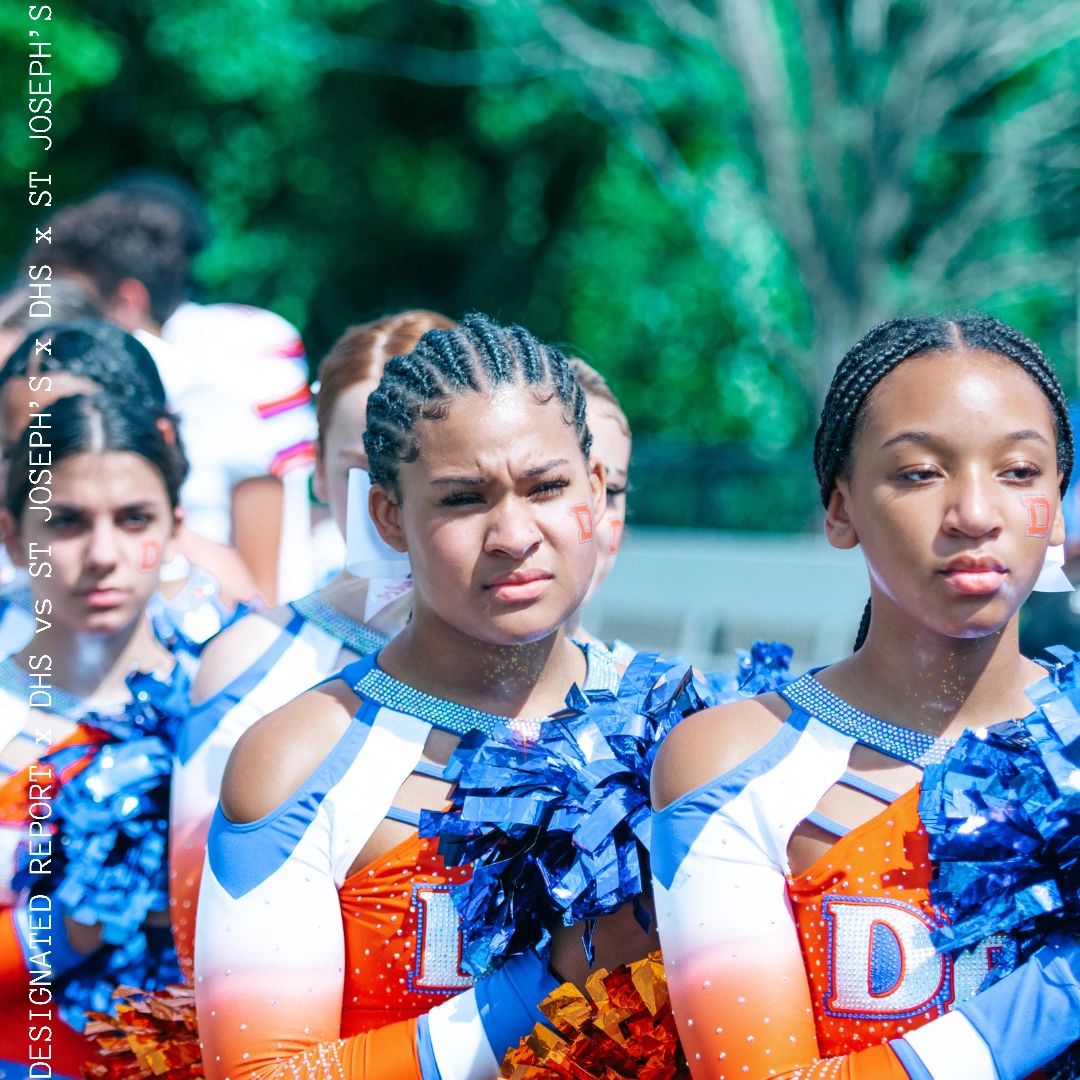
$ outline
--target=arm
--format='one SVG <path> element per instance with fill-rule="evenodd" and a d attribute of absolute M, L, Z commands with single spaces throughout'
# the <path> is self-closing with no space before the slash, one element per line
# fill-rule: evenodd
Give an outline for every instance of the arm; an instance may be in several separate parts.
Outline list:
<path fill-rule="evenodd" d="M 536 961 L 511 964 L 490 981 L 440 1005 L 419 1022 L 412 1019 L 348 1038 L 341 1038 L 342 1000 L 353 974 L 345 971 L 345 945 L 338 892 L 342 860 L 332 855 L 329 797 L 319 791 L 330 781 L 328 751 L 358 733 L 346 689 L 328 688 L 308 693 L 260 722 L 240 740 L 229 765 L 208 845 L 196 932 L 196 993 L 207 1080 L 260 1076 L 263 1080 L 339 1076 L 361 1080 L 492 1080 L 502 1053 L 542 1017 L 533 1006 L 556 985 Z M 400 782 L 393 760 L 395 733 L 373 724 L 362 749 L 385 738 L 371 749 L 381 766 L 379 776 L 362 777 L 351 771 L 338 778 L 343 788 L 363 789 L 376 806 L 387 789 L 391 799 Z M 350 837 L 350 847 L 363 848 L 368 832 Z M 363 753 L 355 756 L 356 768 L 363 768 Z M 305 739 L 294 739 L 301 721 Z"/>
<path fill-rule="evenodd" d="M 236 549 L 254 579 L 256 590 L 266 604 L 271 606 L 277 603 L 278 554 L 281 541 L 284 498 L 282 481 L 278 477 L 266 475 L 243 480 L 232 491 L 232 533 Z"/>
<path fill-rule="evenodd" d="M 786 834 L 769 828 L 769 790 L 755 791 L 752 763 L 738 750 L 722 761 L 719 775 L 703 778 L 699 760 L 711 758 L 716 741 L 751 726 L 761 733 L 760 715 L 750 703 L 696 716 L 674 731 L 658 757 L 654 776 L 653 869 L 659 927 L 675 1015 L 694 1079 L 716 1078 L 716 1062 L 723 1061 L 727 1076 L 822 1080 L 1017 1080 L 1066 1049 L 1077 1036 L 1076 952 L 1023 966 L 966 1006 L 912 1030 L 894 1041 L 837 1057 L 821 1058 L 798 931 L 787 895 L 785 871 Z M 1024 1010 L 1022 1054 L 1002 1052 L 1009 1042 L 1002 1021 L 1026 989 L 1036 1004 Z M 762 757 L 776 758 L 781 734 L 770 740 L 758 734 Z M 1001 1005 L 995 1010 L 977 1009 L 995 991 Z"/>

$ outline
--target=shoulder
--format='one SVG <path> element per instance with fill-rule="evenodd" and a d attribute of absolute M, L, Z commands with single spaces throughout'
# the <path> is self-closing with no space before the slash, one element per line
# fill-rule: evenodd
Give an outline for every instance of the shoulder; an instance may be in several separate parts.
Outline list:
<path fill-rule="evenodd" d="M 357 698 L 345 683 L 337 680 L 306 692 L 259 720 L 240 737 L 229 759 L 222 782 L 221 808 L 231 821 L 240 824 L 256 821 L 286 802 L 304 783 L 326 758 L 348 728 L 356 708 Z"/>
<path fill-rule="evenodd" d="M 764 695 L 706 709 L 682 720 L 665 739 L 658 751 L 651 778 L 653 808 L 659 810 L 685 794 L 727 772 L 744 761 L 768 742 L 781 727 L 789 711 L 788 705 L 777 693 Z"/>
<path fill-rule="evenodd" d="M 192 703 L 197 706 L 218 694 L 260 658 L 278 639 L 294 614 L 293 609 L 286 604 L 268 611 L 245 615 L 220 633 L 209 642 L 202 653 L 198 671 L 192 690 Z"/>

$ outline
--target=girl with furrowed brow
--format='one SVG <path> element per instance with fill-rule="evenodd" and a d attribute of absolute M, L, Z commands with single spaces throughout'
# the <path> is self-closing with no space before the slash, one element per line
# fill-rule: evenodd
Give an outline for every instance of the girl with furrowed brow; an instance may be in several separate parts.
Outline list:
<path fill-rule="evenodd" d="M 1058 691 L 1044 668 L 1019 653 L 1018 609 L 1046 572 L 1048 550 L 1065 540 L 1060 501 L 1073 463 L 1072 439 L 1061 387 L 1039 349 L 1015 330 L 985 315 L 897 319 L 872 329 L 841 361 L 827 395 L 814 448 L 829 541 L 838 548 L 862 547 L 872 594 L 853 655 L 768 695 L 700 713 L 681 723 L 662 746 L 654 768 L 653 870 L 657 915 L 675 1014 L 693 1080 L 777 1077 L 810 1080 L 1017 1080 L 1048 1064 L 1080 1037 L 1080 950 L 1073 936 L 1029 937 L 1025 916 L 984 893 L 978 910 L 963 907 L 978 866 L 1011 896 L 1020 848 L 995 856 L 1002 830 L 1017 812 L 1038 813 L 1018 790 L 988 805 L 1008 807 L 999 815 L 955 814 L 997 780 L 985 761 L 1019 762 L 1034 781 L 1057 750 L 1041 704 Z M 1044 899 L 1054 883 L 1052 854 L 1040 869 Z M 988 733 L 981 730 L 1015 716 L 1024 722 Z M 1076 902 L 1067 896 L 1058 919 Z"/>
<path fill-rule="evenodd" d="M 381 1080 L 479 1080 L 496 1076 L 501 1055 L 541 1018 L 535 1006 L 557 983 L 534 954 L 519 955 L 474 988 L 460 967 L 460 934 L 449 886 L 468 877 L 468 865 L 450 871 L 416 826 L 421 809 L 442 810 L 451 790 L 443 770 L 462 737 L 512 727 L 528 742 L 576 685 L 610 702 L 621 677 L 608 651 L 573 643 L 563 628 L 591 585 L 596 557 L 594 531 L 605 504 L 603 467 L 590 464 L 584 395 L 564 357 L 518 327 L 503 328 L 476 314 L 454 330 L 429 332 L 409 355 L 392 358 L 368 405 L 365 443 L 372 481 L 371 512 L 384 541 L 410 555 L 414 586 L 412 620 L 388 645 L 258 722 L 240 740 L 230 760 L 209 838 L 196 931 L 196 998 L 206 1077 L 377 1077 Z M 630 918 L 622 957 L 605 951 L 605 960 L 636 959 L 650 950 L 650 939 Z"/>

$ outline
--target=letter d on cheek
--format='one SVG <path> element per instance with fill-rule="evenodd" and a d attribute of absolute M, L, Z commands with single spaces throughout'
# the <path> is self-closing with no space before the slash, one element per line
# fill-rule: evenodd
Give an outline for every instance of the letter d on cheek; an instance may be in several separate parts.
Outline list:
<path fill-rule="evenodd" d="M 591 508 L 588 504 L 577 504 L 569 508 L 569 512 L 576 518 L 580 544 L 592 541 L 594 529 Z"/>
<path fill-rule="evenodd" d="M 147 539 L 140 542 L 138 568 L 142 571 L 150 571 L 158 568 L 161 560 L 161 544 L 156 540 Z"/>
<path fill-rule="evenodd" d="M 1027 510 L 1028 517 L 1025 535 L 1032 538 L 1044 538 L 1049 535 L 1052 523 L 1051 502 L 1045 495 L 1025 495 L 1020 497 Z"/>

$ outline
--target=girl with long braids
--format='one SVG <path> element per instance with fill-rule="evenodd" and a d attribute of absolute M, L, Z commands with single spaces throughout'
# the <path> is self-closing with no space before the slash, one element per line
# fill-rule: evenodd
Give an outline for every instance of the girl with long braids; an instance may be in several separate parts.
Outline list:
<path fill-rule="evenodd" d="M 596 555 L 595 530 L 604 508 L 603 469 L 590 462 L 584 395 L 564 357 L 518 327 L 503 328 L 476 314 L 455 330 L 429 332 L 409 355 L 392 359 L 368 405 L 365 442 L 372 480 L 371 513 L 385 541 L 410 555 L 414 584 L 412 621 L 389 644 L 256 724 L 240 740 L 229 762 L 209 839 L 196 932 L 196 1001 L 207 1078 L 344 1076 L 388 1080 L 491 1080 L 504 1051 L 541 1018 L 534 1007 L 557 982 L 533 954 L 520 954 L 475 987 L 461 969 L 460 924 L 448 889 L 468 876 L 468 866 L 448 871 L 435 846 L 417 835 L 418 812 L 443 808 L 451 790 L 443 769 L 461 738 L 510 727 L 527 743 L 578 685 L 577 708 L 614 700 L 620 676 L 607 651 L 578 645 L 564 631 L 592 581 Z M 622 960 L 644 956 L 650 940 L 631 919 Z"/>
<path fill-rule="evenodd" d="M 951 743 L 965 731 L 1033 713 L 1025 691 L 1047 674 L 1018 651 L 1017 612 L 1043 570 L 1048 547 L 1064 540 L 1060 498 L 1073 464 L 1072 438 L 1060 385 L 1037 346 L 993 317 L 895 319 L 871 330 L 840 362 L 826 399 L 814 448 L 829 541 L 839 548 L 861 547 L 869 570 L 871 602 L 854 654 L 775 693 L 698 714 L 681 723 L 662 746 L 654 768 L 653 869 L 657 916 L 676 1017 L 693 1080 L 776 1077 L 1016 1080 L 1043 1066 L 1080 1037 L 1080 949 L 1071 937 L 1045 946 L 1018 964 L 1007 935 L 992 933 L 955 954 L 935 951 L 944 916 L 930 898 L 937 872 L 919 802 L 923 767 L 949 759 Z"/>
<path fill-rule="evenodd" d="M 378 607 L 370 603 L 371 581 L 344 570 L 321 589 L 278 608 L 245 616 L 211 642 L 204 652 L 192 694 L 194 706 L 180 734 L 173 776 L 170 837 L 170 909 L 179 958 L 187 977 L 191 976 L 195 915 L 208 829 L 218 800 L 226 760 L 241 734 L 261 718 L 353 661 L 381 647 L 402 626 L 410 608 L 407 594 Z M 389 357 L 409 352 L 427 330 L 451 328 L 452 321 L 434 312 L 418 309 L 391 315 L 347 329 L 320 364 L 317 409 L 316 484 L 343 536 L 347 532 L 349 471 L 368 468 L 363 444 L 365 408 Z"/>
<path fill-rule="evenodd" d="M 0 1061 L 48 1061 L 53 1076 L 76 1075 L 89 1047 L 79 1036 L 86 1007 L 104 1008 L 118 983 L 176 978 L 167 931 L 165 841 L 169 744 L 186 704 L 184 671 L 153 632 L 146 613 L 183 520 L 178 495 L 188 466 L 174 426 L 156 408 L 97 394 L 61 398 L 49 405 L 48 428 L 28 427 L 11 448 L 1 515 L 12 559 L 36 567 L 29 581 L 40 632 L 22 649 L 0 662 L 0 841 L 3 845 L 0 888 Z M 44 1034 L 30 1047 L 27 1026 Z"/>

